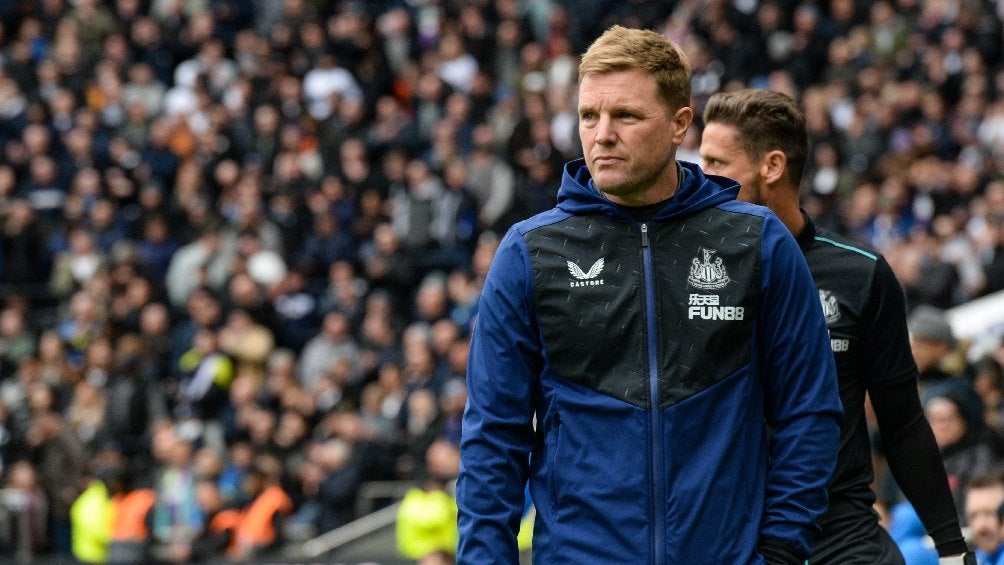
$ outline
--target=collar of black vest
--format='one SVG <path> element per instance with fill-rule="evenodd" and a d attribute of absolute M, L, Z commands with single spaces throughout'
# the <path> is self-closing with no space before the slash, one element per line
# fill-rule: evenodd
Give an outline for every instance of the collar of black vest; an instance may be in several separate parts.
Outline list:
<path fill-rule="evenodd" d="M 796 240 L 803 252 L 811 246 L 815 238 L 816 230 L 815 225 L 803 208 L 801 212 L 805 222 L 802 229 L 799 233 L 795 235 Z"/>

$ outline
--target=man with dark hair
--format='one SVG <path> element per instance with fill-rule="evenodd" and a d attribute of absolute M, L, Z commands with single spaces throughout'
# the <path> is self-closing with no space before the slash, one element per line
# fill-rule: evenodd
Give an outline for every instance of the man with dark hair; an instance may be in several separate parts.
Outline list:
<path fill-rule="evenodd" d="M 891 269 L 881 255 L 839 235 L 817 228 L 799 206 L 799 188 L 808 150 L 804 116 L 792 98 L 766 89 L 714 94 L 706 104 L 700 153 L 705 171 L 740 181 L 739 199 L 769 207 L 796 237 L 813 275 L 829 329 L 830 343 L 837 366 L 844 417 L 836 471 L 829 485 L 830 508 L 820 520 L 821 534 L 816 537 L 810 564 L 903 564 L 903 559 L 894 542 L 880 526 L 873 506 L 871 449 L 865 415 L 865 393 L 869 395 L 877 417 L 883 448 L 894 476 L 935 541 L 942 564 L 973 562 L 962 536 L 938 448 L 921 407 L 917 389 L 918 370 L 912 358 L 906 322 L 904 294 Z"/>
<path fill-rule="evenodd" d="M 457 563 L 517 563 L 517 533 L 524 507 L 524 486 L 528 480 L 536 512 L 532 552 L 535 563 L 755 564 L 801 565 L 809 554 L 817 517 L 826 509 L 825 488 L 836 458 L 840 411 L 834 365 L 812 279 L 796 243 L 778 219 L 766 209 L 734 201 L 739 188 L 733 181 L 708 179 L 698 166 L 675 159 L 691 122 L 689 60 L 679 47 L 656 32 L 614 26 L 592 44 L 579 65 L 578 119 L 584 158 L 566 163 L 555 207 L 513 226 L 502 239 L 485 281 L 471 343 L 457 495 L 460 539 Z"/>
<path fill-rule="evenodd" d="M 980 564 L 997 565 L 1004 563 L 1004 522 L 1002 514 L 1004 510 L 1004 477 L 999 472 L 978 476 L 968 483 L 965 501 L 965 513 L 971 539 L 975 547 L 974 551 Z"/>

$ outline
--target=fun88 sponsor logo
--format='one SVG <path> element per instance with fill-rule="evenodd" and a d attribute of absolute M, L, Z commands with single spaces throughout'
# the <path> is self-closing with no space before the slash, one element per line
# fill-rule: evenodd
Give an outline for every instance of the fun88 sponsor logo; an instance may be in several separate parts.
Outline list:
<path fill-rule="evenodd" d="M 719 305 L 719 295 L 689 294 L 689 302 L 688 315 L 689 319 L 718 320 L 744 320 L 744 308 L 740 306 L 723 306 Z"/>

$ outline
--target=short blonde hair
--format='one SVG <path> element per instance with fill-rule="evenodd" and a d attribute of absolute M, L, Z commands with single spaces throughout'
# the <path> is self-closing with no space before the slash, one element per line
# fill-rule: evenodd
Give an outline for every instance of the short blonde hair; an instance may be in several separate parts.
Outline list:
<path fill-rule="evenodd" d="M 655 78 L 659 94 L 673 111 L 690 105 L 691 85 L 691 69 L 689 58 L 677 44 L 655 31 L 629 28 L 616 25 L 606 31 L 590 45 L 582 57 L 579 67 L 579 80 L 590 74 L 599 74 L 631 68 L 639 68 L 649 73 Z"/>

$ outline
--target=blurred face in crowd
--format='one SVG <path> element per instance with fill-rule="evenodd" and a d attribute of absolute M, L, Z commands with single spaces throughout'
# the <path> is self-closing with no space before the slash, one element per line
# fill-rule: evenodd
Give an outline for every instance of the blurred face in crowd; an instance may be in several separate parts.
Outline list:
<path fill-rule="evenodd" d="M 911 335 L 910 341 L 912 354 L 919 370 L 923 372 L 938 365 L 943 358 L 951 352 L 952 347 L 945 343 L 937 340 Z"/>
<path fill-rule="evenodd" d="M 12 465 L 8 474 L 7 485 L 10 488 L 25 491 L 35 490 L 38 485 L 37 476 L 31 464 L 24 461 L 20 461 Z"/>
<path fill-rule="evenodd" d="M 224 507 L 224 500 L 216 483 L 211 480 L 204 480 L 199 481 L 196 485 L 195 494 L 196 500 L 200 508 L 208 515 L 221 509 Z"/>
<path fill-rule="evenodd" d="M 140 324 L 142 333 L 149 336 L 162 335 L 166 334 L 170 329 L 170 317 L 166 306 L 161 303 L 151 303 L 143 307 L 140 318 Z"/>
<path fill-rule="evenodd" d="M 955 444 L 962 438 L 966 430 L 966 423 L 958 405 L 951 401 L 943 398 L 934 398 L 928 402 L 925 408 L 925 414 L 931 426 L 938 447 L 942 449 Z"/>
<path fill-rule="evenodd" d="M 581 80 L 579 90 L 579 133 L 586 163 L 596 187 L 615 203 L 636 206 L 655 203 L 669 198 L 675 189 L 677 171 L 675 161 L 675 148 L 681 144 L 692 119 L 692 110 L 686 107 L 673 111 L 659 95 L 655 78 L 638 67 L 607 72 L 586 74 Z"/>
<path fill-rule="evenodd" d="M 426 464 L 431 475 L 444 480 L 450 480 L 456 477 L 459 471 L 459 450 L 452 444 L 445 440 L 437 440 L 431 444 L 427 451 L 426 458 Z"/>
<path fill-rule="evenodd" d="M 7 337 L 13 337 L 18 335 L 24 330 L 24 319 L 21 313 L 14 309 L 8 308 L 0 312 L 0 335 Z"/>
<path fill-rule="evenodd" d="M 970 536 L 976 548 L 988 553 L 995 552 L 1001 543 L 1001 523 L 998 517 L 998 512 L 1004 500 L 1004 484 L 996 484 L 983 487 L 969 489 L 966 494 L 965 507 L 966 521 L 970 530 Z"/>

